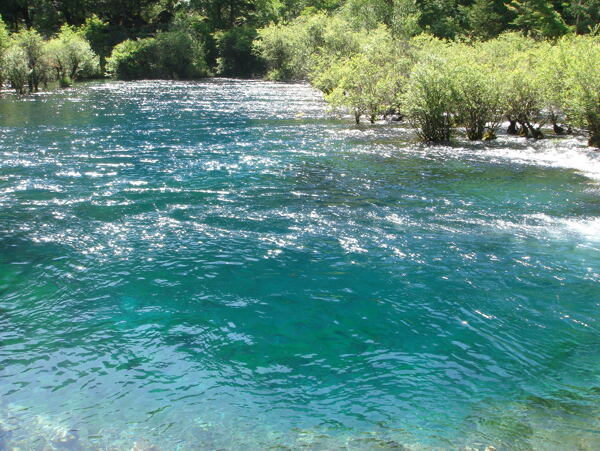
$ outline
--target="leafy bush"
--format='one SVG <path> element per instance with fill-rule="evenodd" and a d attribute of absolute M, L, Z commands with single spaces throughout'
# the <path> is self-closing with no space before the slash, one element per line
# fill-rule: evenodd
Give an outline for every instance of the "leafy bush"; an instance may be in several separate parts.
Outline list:
<path fill-rule="evenodd" d="M 469 140 L 493 139 L 498 128 L 501 122 L 502 114 L 502 95 L 501 86 L 503 82 L 496 70 L 492 67 L 487 66 L 480 61 L 477 48 L 462 44 L 455 44 L 450 50 L 449 59 L 447 63 L 452 74 L 452 88 L 454 92 L 454 112 L 456 125 L 463 127 Z"/>
<path fill-rule="evenodd" d="M 7 51 L 10 45 L 10 36 L 7 28 L 4 22 L 0 16 L 0 91 L 3 86 L 3 82 L 6 77 L 6 63 L 4 60 Z"/>
<path fill-rule="evenodd" d="M 20 55 L 23 56 L 28 69 L 27 82 L 29 92 L 37 92 L 39 89 L 39 85 L 48 81 L 50 76 L 50 67 L 45 57 L 44 46 L 44 42 L 40 34 L 34 30 L 23 30 L 12 35 L 12 46 L 16 47 L 22 51 L 22 53 L 16 50 L 11 51 L 11 60 L 21 68 L 21 63 L 17 63 L 13 60 Z"/>
<path fill-rule="evenodd" d="M 419 8 L 414 0 L 347 0 L 342 7 L 340 11 L 341 17 L 353 26 L 356 30 L 372 30 L 383 24 L 396 36 L 408 37 L 421 33 L 421 28 L 419 25 Z"/>
<path fill-rule="evenodd" d="M 417 131 L 418 136 L 425 142 L 448 142 L 451 137 L 451 133 L 454 122 L 453 114 L 455 105 L 455 93 L 453 87 L 453 73 L 444 60 L 433 57 L 428 60 L 417 64 L 413 70 L 405 93 L 403 97 L 403 110 L 406 114 L 410 123 Z"/>
<path fill-rule="evenodd" d="M 394 41 L 385 27 L 380 27 L 367 35 L 363 41 L 363 47 L 360 52 L 351 57 L 335 59 L 331 61 L 324 58 L 313 71 L 311 75 L 313 84 L 325 93 L 325 99 L 335 108 L 343 108 L 348 110 L 354 115 L 356 123 L 360 123 L 360 117 L 365 114 L 372 123 L 380 116 L 399 111 L 400 95 L 408 77 L 410 69 L 410 64 L 404 56 L 398 52 L 400 46 Z"/>
<path fill-rule="evenodd" d="M 2 62 L 3 70 L 3 74 L 10 83 L 13 89 L 19 94 L 25 94 L 30 72 L 27 62 L 27 54 L 20 46 L 12 44 L 7 50 L 3 56 Z"/>
<path fill-rule="evenodd" d="M 106 60 L 111 53 L 112 49 L 116 44 L 124 39 L 124 36 L 116 30 L 109 24 L 101 20 L 96 15 L 87 18 L 85 22 L 80 28 L 79 32 L 89 43 L 90 47 L 99 58 L 100 70 L 104 73 L 106 66 Z"/>
<path fill-rule="evenodd" d="M 519 134 L 536 138 L 542 138 L 540 128 L 548 120 L 544 111 L 546 107 L 543 82 L 540 77 L 540 68 L 542 67 L 544 50 L 543 44 L 516 33 L 507 33 L 494 40 L 479 44 L 480 53 L 478 58 L 489 70 L 494 71 L 498 74 L 497 86 L 501 89 L 502 109 L 510 124 L 508 132 L 512 134 Z"/>
<path fill-rule="evenodd" d="M 157 58 L 157 64 L 155 78 L 180 79 L 195 79 L 204 77 L 209 74 L 209 70 L 205 60 L 204 51 L 202 42 L 195 39 L 190 35 L 182 31 L 171 31 L 171 32 L 158 33 L 153 43 L 153 50 Z"/>
<path fill-rule="evenodd" d="M 72 28 L 68 26 L 63 26 L 57 36 L 46 43 L 45 51 L 50 65 L 55 72 L 56 79 L 60 81 L 62 85 L 69 85 L 68 81 L 73 81 L 80 78 L 95 76 L 99 70 L 99 63 L 97 55 L 93 52 L 88 42 Z"/>
<path fill-rule="evenodd" d="M 322 34 L 326 21 L 326 16 L 321 13 L 309 16 L 301 16 L 288 24 L 277 24 L 258 30 L 258 36 L 254 43 L 254 51 L 265 61 L 267 69 L 267 78 L 273 80 L 298 80 L 307 78 L 311 65 L 311 59 L 316 55 L 318 46 L 313 46 L 311 41 L 316 41 L 322 44 Z M 310 40 L 307 40 L 310 31 L 314 31 Z"/>
<path fill-rule="evenodd" d="M 215 67 L 217 56 L 217 50 L 213 26 L 210 22 L 207 17 L 199 14 L 184 10 L 180 10 L 175 16 L 170 27 L 170 31 L 179 31 L 184 32 L 190 35 L 192 39 L 203 44 L 206 64 L 210 67 Z"/>
<path fill-rule="evenodd" d="M 127 40 L 117 45 L 107 62 L 107 69 L 111 75 L 119 79 L 127 80 L 142 79 L 196 79 L 208 75 L 208 68 L 205 61 L 203 48 L 201 43 L 195 40 L 187 33 L 180 31 L 157 33 L 156 38 L 148 38 L 137 40 Z"/>
<path fill-rule="evenodd" d="M 593 36 L 579 36 L 574 38 L 565 38 L 560 41 L 553 50 L 554 56 L 548 60 L 560 75 L 562 89 L 559 91 L 560 105 L 566 115 L 568 122 L 575 126 L 583 128 L 589 135 L 589 145 L 600 149 L 600 38 Z"/>
<path fill-rule="evenodd" d="M 107 70 L 110 75 L 121 80 L 132 80 L 146 78 L 152 78 L 151 75 L 155 72 L 154 45 L 156 41 L 152 38 L 148 38 L 137 40 L 127 40 L 115 46 L 110 57 L 107 60 Z"/>
<path fill-rule="evenodd" d="M 216 33 L 215 37 L 218 56 L 217 61 L 217 72 L 219 75 L 249 77 L 260 75 L 264 70 L 264 65 L 262 61 L 253 51 L 252 45 L 257 35 L 256 29 L 247 26 L 243 26 Z"/>
<path fill-rule="evenodd" d="M 303 15 L 288 24 L 282 24 L 274 25 L 258 30 L 258 37 L 254 44 L 255 52 L 265 61 L 267 68 L 267 78 L 274 80 L 302 80 L 307 78 L 318 64 L 323 71 L 323 59 L 329 61 L 337 57 L 349 57 L 357 53 L 360 49 L 360 33 L 353 31 L 349 24 L 337 16 L 330 17 L 324 14 L 320 13 L 311 15 Z"/>

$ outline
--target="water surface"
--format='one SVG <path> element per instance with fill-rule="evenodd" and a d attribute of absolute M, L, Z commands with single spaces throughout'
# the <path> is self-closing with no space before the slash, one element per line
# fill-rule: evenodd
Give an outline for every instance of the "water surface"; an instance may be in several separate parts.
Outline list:
<path fill-rule="evenodd" d="M 463 142 L 450 146 L 419 146 L 402 125 L 354 127 L 349 120 L 331 117 L 319 95 L 308 86 L 249 81 L 217 80 L 199 83 L 162 82 L 100 83 L 19 99 L 10 96 L 0 100 L 0 449 L 131 449 L 134 443 L 166 449 L 371 449 L 483 447 L 490 444 L 499 449 L 600 449 L 600 158 L 576 138 L 535 142 L 503 136 L 488 146 Z"/>

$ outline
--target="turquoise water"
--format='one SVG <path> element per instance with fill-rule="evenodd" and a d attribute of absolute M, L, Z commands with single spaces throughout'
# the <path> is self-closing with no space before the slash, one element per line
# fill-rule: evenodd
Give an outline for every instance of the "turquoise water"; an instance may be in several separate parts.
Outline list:
<path fill-rule="evenodd" d="M 600 449 L 600 158 L 578 138 L 533 142 L 503 136 L 489 147 L 461 142 L 450 147 L 422 147 L 402 125 L 353 127 L 350 120 L 330 116 L 319 95 L 306 85 L 225 80 L 196 83 L 162 82 L 100 83 L 23 99 L 0 99 L 0 449 L 127 449 L 154 446 L 164 449 L 416 449 L 494 446 L 499 449 Z"/>

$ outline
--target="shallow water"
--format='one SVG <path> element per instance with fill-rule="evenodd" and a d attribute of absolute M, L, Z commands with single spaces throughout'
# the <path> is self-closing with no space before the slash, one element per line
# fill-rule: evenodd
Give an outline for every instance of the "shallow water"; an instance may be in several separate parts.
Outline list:
<path fill-rule="evenodd" d="M 128 449 L 153 445 L 165 450 L 297 448 L 332 449 L 495 447 L 499 449 L 600 449 L 600 157 L 574 138 L 533 142 L 504 136 L 489 146 L 461 142 L 449 147 L 418 146 L 403 125 L 353 127 L 350 121 L 329 116 L 319 95 L 307 86 L 249 81 L 217 80 L 199 83 L 160 82 L 98 83 L 23 99 L 0 99 L 0 449 Z"/>

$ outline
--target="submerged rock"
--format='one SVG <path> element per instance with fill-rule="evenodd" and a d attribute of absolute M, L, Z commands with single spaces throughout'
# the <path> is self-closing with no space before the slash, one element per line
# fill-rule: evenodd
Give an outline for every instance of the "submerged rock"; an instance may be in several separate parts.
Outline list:
<path fill-rule="evenodd" d="M 131 451 L 161 451 L 161 450 L 158 446 L 153 445 L 145 439 L 141 439 L 141 440 L 136 441 L 131 449 Z"/>
<path fill-rule="evenodd" d="M 600 149 L 600 135 L 595 135 L 597 136 L 592 135 L 589 139 L 588 141 L 588 145 L 595 148 Z"/>
<path fill-rule="evenodd" d="M 51 442 L 54 447 L 61 450 L 81 451 L 85 448 L 81 444 L 79 438 L 78 431 L 74 430 L 71 430 L 61 434 L 57 437 Z"/>

